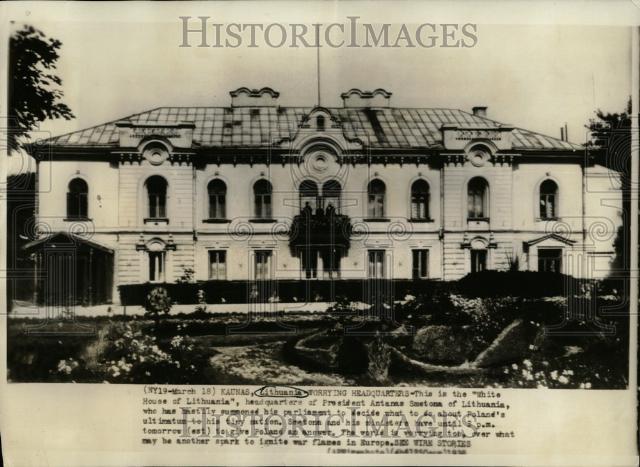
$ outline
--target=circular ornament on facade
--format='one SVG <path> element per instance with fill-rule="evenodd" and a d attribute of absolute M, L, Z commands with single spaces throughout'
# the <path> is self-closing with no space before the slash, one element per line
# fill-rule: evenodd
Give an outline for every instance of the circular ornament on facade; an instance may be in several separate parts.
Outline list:
<path fill-rule="evenodd" d="M 318 153 L 313 156 L 312 162 L 312 166 L 315 172 L 319 172 L 320 173 L 324 172 L 328 169 L 329 165 L 329 160 L 327 155 L 323 153 Z"/>
<path fill-rule="evenodd" d="M 144 153 L 144 157 L 150 164 L 155 165 L 160 165 L 166 161 L 168 157 L 168 153 L 165 149 L 156 147 L 146 149 Z"/>
<path fill-rule="evenodd" d="M 476 167 L 481 167 L 485 165 L 489 158 L 488 152 L 482 149 L 478 148 L 474 148 L 468 154 L 467 158 L 472 165 Z"/>

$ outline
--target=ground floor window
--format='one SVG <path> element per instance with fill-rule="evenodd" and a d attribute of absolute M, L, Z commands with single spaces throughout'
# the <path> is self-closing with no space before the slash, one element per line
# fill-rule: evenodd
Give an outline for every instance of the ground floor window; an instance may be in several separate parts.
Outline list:
<path fill-rule="evenodd" d="M 165 251 L 153 251 L 148 253 L 149 257 L 149 282 L 163 282 L 165 279 Z"/>
<path fill-rule="evenodd" d="M 255 252 L 255 280 L 268 280 L 272 278 L 271 271 L 272 255 L 272 251 L 268 250 L 259 250 Z"/>
<path fill-rule="evenodd" d="M 222 250 L 209 250 L 209 280 L 226 280 L 226 251 Z"/>
<path fill-rule="evenodd" d="M 471 250 L 471 273 L 483 271 L 487 269 L 487 250 Z"/>
<path fill-rule="evenodd" d="M 385 278 L 385 250 L 370 250 L 368 253 L 368 277 L 376 279 Z"/>
<path fill-rule="evenodd" d="M 562 262 L 562 249 L 538 249 L 538 271 L 545 272 L 561 272 Z"/>
<path fill-rule="evenodd" d="M 412 250 L 413 257 L 412 266 L 413 271 L 412 276 L 415 279 L 423 279 L 428 278 L 428 250 L 424 249 L 419 250 Z"/>

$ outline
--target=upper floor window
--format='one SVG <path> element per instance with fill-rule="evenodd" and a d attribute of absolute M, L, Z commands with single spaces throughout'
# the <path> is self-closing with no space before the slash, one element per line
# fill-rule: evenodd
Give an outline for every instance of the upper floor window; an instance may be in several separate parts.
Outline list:
<path fill-rule="evenodd" d="M 489 187 L 487 182 L 484 178 L 476 177 L 469 181 L 468 186 L 468 219 L 481 219 L 489 217 L 488 207 L 489 195 Z"/>
<path fill-rule="evenodd" d="M 299 193 L 300 209 L 311 214 L 318 207 L 318 188 L 317 184 L 313 181 L 309 180 L 304 180 L 300 185 L 299 189 Z"/>
<path fill-rule="evenodd" d="M 424 180 L 416 180 L 411 187 L 411 218 L 424 220 L 429 219 L 429 184 Z"/>
<path fill-rule="evenodd" d="M 209 182 L 208 187 L 207 186 L 209 201 L 209 219 L 226 219 L 226 194 L 227 188 L 225 183 L 221 179 L 216 179 Z"/>
<path fill-rule="evenodd" d="M 317 129 L 319 131 L 324 131 L 325 129 L 325 117 L 321 115 L 320 115 L 316 117 Z"/>
<path fill-rule="evenodd" d="M 368 216 L 371 218 L 383 218 L 385 214 L 385 202 L 386 186 L 381 180 L 375 179 L 368 184 Z"/>
<path fill-rule="evenodd" d="M 71 180 L 68 186 L 67 199 L 67 218 L 72 219 L 86 219 L 88 216 L 88 185 L 82 178 L 76 178 Z"/>
<path fill-rule="evenodd" d="M 322 195 L 325 212 L 333 212 L 340 213 L 341 186 L 339 182 L 335 180 L 329 180 L 323 184 L 322 191 Z"/>
<path fill-rule="evenodd" d="M 153 176 L 148 178 L 145 184 L 148 198 L 148 217 L 151 219 L 163 219 L 167 217 L 166 205 L 167 193 L 167 182 L 162 176 Z"/>
<path fill-rule="evenodd" d="M 272 186 L 270 182 L 264 179 L 257 181 L 254 185 L 254 195 L 255 217 L 259 219 L 271 219 L 272 215 Z"/>
<path fill-rule="evenodd" d="M 540 219 L 552 219 L 557 217 L 557 207 L 558 185 L 552 180 L 545 180 L 540 186 L 539 203 Z"/>

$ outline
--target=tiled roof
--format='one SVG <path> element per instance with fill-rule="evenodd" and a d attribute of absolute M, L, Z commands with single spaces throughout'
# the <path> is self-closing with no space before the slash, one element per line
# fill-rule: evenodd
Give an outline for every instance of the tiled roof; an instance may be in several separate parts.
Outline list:
<path fill-rule="evenodd" d="M 123 118 L 117 122 L 130 122 L 135 124 L 174 123 L 191 122 L 195 124 L 194 141 L 204 147 L 257 147 L 269 145 L 286 137 L 292 137 L 304 117 L 311 111 L 311 107 L 275 107 L 162 107 Z M 440 147 L 442 143 L 441 125 L 452 124 L 461 127 L 487 126 L 500 127 L 501 123 L 457 109 L 411 108 L 328 108 L 330 112 L 339 117 L 346 137 L 359 139 L 371 148 L 411 148 Z M 109 146 L 118 144 L 118 133 L 115 121 L 52 138 L 48 141 L 54 145 Z M 583 146 L 515 127 L 514 132 L 514 150 L 577 150 Z"/>

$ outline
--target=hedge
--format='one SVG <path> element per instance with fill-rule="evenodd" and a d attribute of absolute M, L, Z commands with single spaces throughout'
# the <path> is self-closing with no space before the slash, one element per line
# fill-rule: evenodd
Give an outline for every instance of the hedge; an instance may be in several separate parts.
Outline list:
<path fill-rule="evenodd" d="M 408 294 L 432 293 L 439 289 L 446 288 L 450 283 L 433 280 L 379 280 L 346 279 L 342 280 L 290 280 L 256 281 L 237 280 L 227 281 L 201 281 L 190 283 L 148 283 L 123 285 L 119 286 L 121 305 L 144 305 L 148 292 L 157 287 L 164 287 L 175 304 L 196 304 L 198 291 L 204 291 L 206 303 L 232 303 L 265 302 L 277 296 L 280 302 L 295 302 L 334 301 L 341 296 L 353 301 L 370 302 L 375 299 L 382 300 L 400 300 Z"/>
<path fill-rule="evenodd" d="M 531 298 L 536 298 L 554 296 L 580 295 L 589 289 L 596 290 L 599 295 L 624 292 L 624 279 L 609 279 L 603 280 L 579 279 L 572 276 L 559 273 L 530 271 L 503 271 L 488 270 L 480 272 L 469 274 L 458 281 L 456 287 L 457 292 L 468 297 L 485 297 L 508 296 Z"/>
<path fill-rule="evenodd" d="M 580 295 L 588 286 L 597 285 L 598 294 L 628 294 L 624 279 L 597 281 L 574 278 L 565 274 L 527 271 L 484 271 L 470 274 L 457 281 L 419 280 L 404 279 L 378 280 L 356 279 L 328 280 L 220 281 L 201 281 L 190 283 L 149 283 L 124 285 L 118 286 L 122 305 L 144 305 L 148 293 L 155 287 L 165 287 L 173 302 L 180 304 L 196 304 L 198 291 L 204 291 L 206 303 L 232 303 L 265 302 L 277 297 L 280 302 L 296 302 L 333 301 L 340 296 L 352 301 L 370 302 L 375 301 L 401 300 L 408 294 L 417 296 L 423 294 L 430 295 L 441 292 L 457 293 L 469 297 L 513 296 L 531 298 L 553 296 Z"/>

